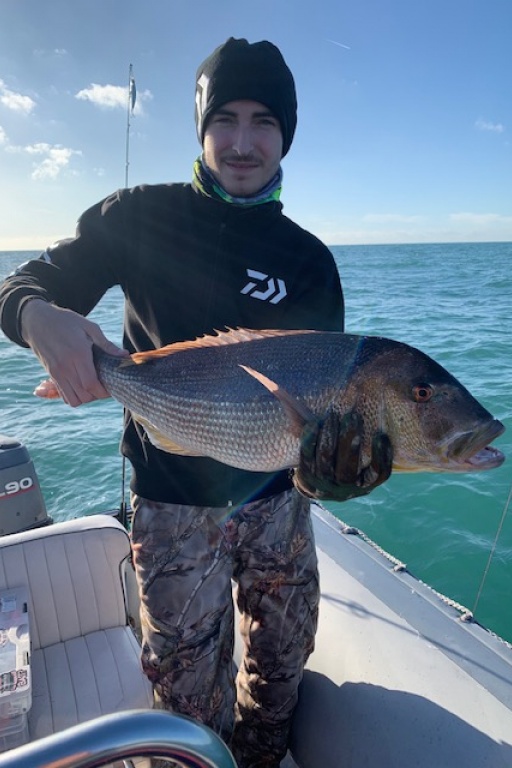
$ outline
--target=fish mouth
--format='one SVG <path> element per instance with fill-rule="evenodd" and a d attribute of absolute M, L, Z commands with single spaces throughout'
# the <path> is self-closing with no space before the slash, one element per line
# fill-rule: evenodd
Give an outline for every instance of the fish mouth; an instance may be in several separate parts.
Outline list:
<path fill-rule="evenodd" d="M 459 472 L 463 473 L 481 471 L 499 467 L 505 460 L 504 454 L 489 444 L 505 431 L 505 426 L 497 420 L 493 420 L 483 425 L 462 433 L 458 432 L 452 435 L 438 446 L 438 451 L 424 460 L 410 462 L 402 457 L 393 463 L 393 471 L 403 473 L 419 472 L 452 473 Z"/>
<path fill-rule="evenodd" d="M 445 447 L 447 464 L 446 471 L 453 471 L 470 472 L 484 470 L 499 467 L 505 460 L 504 453 L 489 444 L 505 431 L 505 427 L 499 420 L 493 420 L 484 426 L 452 437 Z"/>

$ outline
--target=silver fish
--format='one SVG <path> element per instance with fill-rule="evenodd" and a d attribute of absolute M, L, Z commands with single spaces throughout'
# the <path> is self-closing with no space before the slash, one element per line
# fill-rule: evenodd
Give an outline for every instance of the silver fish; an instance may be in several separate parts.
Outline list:
<path fill-rule="evenodd" d="M 505 429 L 457 380 L 431 358 L 411 346 L 385 338 L 331 332 L 236 329 L 124 358 L 112 357 L 95 347 L 94 354 L 98 375 L 105 388 L 144 426 L 152 443 L 163 451 L 192 456 L 207 456 L 234 467 L 256 471 L 274 471 L 298 465 L 301 442 L 305 426 L 319 420 L 326 413 L 358 413 L 363 423 L 361 463 L 370 462 L 372 438 L 380 431 L 388 435 L 393 447 L 393 471 L 471 472 L 500 466 L 504 459 L 502 452 L 488 445 Z"/>

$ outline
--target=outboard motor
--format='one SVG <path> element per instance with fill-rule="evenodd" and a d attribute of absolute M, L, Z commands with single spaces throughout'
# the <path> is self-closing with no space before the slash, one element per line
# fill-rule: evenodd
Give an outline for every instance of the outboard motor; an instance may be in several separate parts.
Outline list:
<path fill-rule="evenodd" d="M 45 504 L 35 470 L 27 449 L 19 441 L 0 434 L 0 535 L 4 535 L 45 526 L 54 522 L 47 514 Z"/>

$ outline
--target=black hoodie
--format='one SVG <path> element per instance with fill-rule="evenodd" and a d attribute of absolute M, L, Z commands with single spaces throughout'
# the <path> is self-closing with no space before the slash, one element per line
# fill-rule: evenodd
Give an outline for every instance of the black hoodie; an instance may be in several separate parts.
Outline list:
<path fill-rule="evenodd" d="M 87 210 L 79 220 L 75 238 L 59 242 L 38 259 L 26 263 L 0 286 L 0 322 L 3 332 L 16 343 L 26 346 L 19 333 L 19 317 L 27 297 L 36 295 L 86 316 L 111 286 L 120 285 L 125 295 L 124 347 L 132 352 L 147 350 L 228 327 L 343 330 L 344 316 L 343 296 L 333 255 L 319 240 L 283 215 L 281 203 L 272 202 L 245 208 L 206 197 L 187 184 L 164 184 L 121 190 Z M 127 415 L 121 450 L 133 466 L 131 489 L 143 497 L 157 501 L 205 506 L 225 506 L 268 496 L 292 486 L 288 471 L 271 474 L 250 472 L 226 466 L 208 458 L 174 456 L 153 448 L 143 429 Z"/>

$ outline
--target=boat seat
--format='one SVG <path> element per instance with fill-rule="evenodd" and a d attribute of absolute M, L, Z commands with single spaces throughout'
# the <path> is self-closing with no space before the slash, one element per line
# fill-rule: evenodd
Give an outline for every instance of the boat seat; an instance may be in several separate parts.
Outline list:
<path fill-rule="evenodd" d="M 143 674 L 140 663 L 140 648 L 128 621 L 125 578 L 130 549 L 128 534 L 117 520 L 107 515 L 95 515 L 0 538 L 0 590 L 26 586 L 29 594 L 28 612 L 32 652 L 31 657 L 32 705 L 28 713 L 29 740 L 37 739 L 100 716 L 130 709 L 153 708 L 152 686 Z"/>

